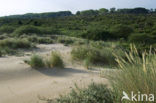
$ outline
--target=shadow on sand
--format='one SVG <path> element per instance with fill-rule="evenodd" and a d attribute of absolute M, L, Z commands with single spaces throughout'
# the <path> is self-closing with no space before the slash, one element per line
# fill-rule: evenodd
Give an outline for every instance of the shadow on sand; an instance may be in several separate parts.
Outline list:
<path fill-rule="evenodd" d="M 39 72 L 48 76 L 59 76 L 59 77 L 63 76 L 67 76 L 75 74 L 84 73 L 89 73 L 87 71 L 83 70 L 76 69 L 70 68 L 58 69 L 60 68 L 54 68 L 50 69 L 46 68 L 45 69 L 41 68 L 43 69 L 37 69 L 38 72 L 39 70 Z"/>

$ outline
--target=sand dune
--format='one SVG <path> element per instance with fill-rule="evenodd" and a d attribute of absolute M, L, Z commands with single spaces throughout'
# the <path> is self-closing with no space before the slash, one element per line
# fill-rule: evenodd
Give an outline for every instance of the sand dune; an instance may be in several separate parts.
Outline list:
<path fill-rule="evenodd" d="M 71 49 L 70 47 L 66 47 L 61 44 L 53 44 L 49 45 L 38 45 L 38 49 L 32 50 L 34 51 L 29 51 L 25 52 L 25 56 L 19 57 L 13 56 L 1 57 L 0 60 L 0 103 L 45 103 L 38 98 L 40 97 L 55 98 L 57 97 L 61 94 L 65 94 L 69 92 L 74 86 L 75 82 L 78 86 L 82 87 L 85 87 L 92 82 L 103 82 L 107 83 L 107 80 L 103 78 L 100 78 L 99 74 L 91 71 L 86 70 L 81 66 L 75 65 L 71 65 L 73 64 L 69 62 L 71 58 L 67 58 L 69 54 Z M 65 61 L 66 65 L 66 69 L 45 69 L 37 70 L 33 69 L 28 65 L 23 62 L 24 59 L 28 59 L 33 52 L 37 53 L 41 55 L 48 55 L 52 50 L 59 51 L 66 60 Z"/>

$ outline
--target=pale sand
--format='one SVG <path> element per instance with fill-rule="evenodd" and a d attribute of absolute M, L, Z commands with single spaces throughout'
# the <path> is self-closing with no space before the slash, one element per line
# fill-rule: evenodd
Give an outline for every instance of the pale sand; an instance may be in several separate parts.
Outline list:
<path fill-rule="evenodd" d="M 51 44 L 49 45 L 38 45 L 39 49 L 33 51 L 35 53 L 37 53 L 44 56 L 44 55 L 48 55 L 51 51 L 55 50 L 60 52 L 60 53 L 63 57 L 66 65 L 66 69 L 47 69 L 37 70 L 33 69 L 28 65 L 23 62 L 23 60 L 28 59 L 32 53 L 32 50 L 31 52 L 26 52 L 24 53 L 28 56 L 18 57 L 14 56 L 2 57 L 0 59 L 0 103 L 44 103 L 46 102 L 40 100 L 39 97 L 54 98 L 58 97 L 60 94 L 64 95 L 68 93 L 74 86 L 75 83 L 82 88 L 85 87 L 93 81 L 99 83 L 106 83 L 107 85 L 108 81 L 105 79 L 100 77 L 98 72 L 94 72 L 86 70 L 81 66 L 73 64 L 72 64 L 71 60 L 69 56 L 71 49 L 70 47 L 66 47 L 61 44 Z"/>

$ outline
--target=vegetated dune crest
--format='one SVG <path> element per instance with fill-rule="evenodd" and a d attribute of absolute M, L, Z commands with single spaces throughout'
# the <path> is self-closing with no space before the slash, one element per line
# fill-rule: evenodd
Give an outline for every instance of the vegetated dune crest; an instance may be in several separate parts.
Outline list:
<path fill-rule="evenodd" d="M 97 72 L 93 72 L 88 70 L 86 70 L 80 65 L 72 64 L 72 63 L 69 56 L 71 49 L 71 47 L 67 47 L 62 45 L 63 44 L 53 44 L 45 45 L 42 44 L 38 45 L 38 49 L 32 51 L 28 51 L 24 53 L 25 55 L 20 57 L 14 56 L 1 57 L 0 60 L 0 103 L 43 103 L 45 102 L 38 99 L 43 97 L 50 98 L 55 98 L 59 96 L 60 94 L 64 94 L 63 95 L 67 93 L 73 88 L 75 83 L 79 86 L 81 87 L 85 87 L 92 82 L 96 82 L 98 83 L 102 82 L 107 83 L 107 79 L 101 78 Z M 43 56 L 50 54 L 51 51 L 59 51 L 62 56 L 65 62 L 65 69 L 41 69 L 37 70 L 33 69 L 28 65 L 23 62 L 23 60 L 28 59 L 29 59 L 31 54 L 35 53 L 39 54 Z"/>

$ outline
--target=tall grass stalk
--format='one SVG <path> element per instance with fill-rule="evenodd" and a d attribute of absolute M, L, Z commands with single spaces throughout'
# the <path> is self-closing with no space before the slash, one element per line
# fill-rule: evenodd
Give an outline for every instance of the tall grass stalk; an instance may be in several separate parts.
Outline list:
<path fill-rule="evenodd" d="M 146 95 L 153 94 L 156 96 L 156 55 L 155 53 L 151 53 L 151 50 L 149 53 L 147 52 L 142 53 L 141 57 L 135 47 L 136 46 L 131 46 L 131 50 L 130 53 L 126 53 L 126 59 L 124 59 L 120 57 L 116 56 L 117 57 L 116 61 L 118 62 L 119 66 L 118 65 L 119 72 L 117 72 L 114 74 L 109 75 L 109 79 L 110 79 L 112 84 L 115 96 L 116 96 L 115 103 L 120 103 L 121 97 L 123 96 L 122 93 L 124 90 L 130 96 L 132 91 L 137 94 L 139 92 L 142 94 L 148 94 Z M 124 102 L 122 100 L 122 103 L 127 103 L 126 101 Z M 147 102 L 146 102 L 144 103 L 149 103 Z M 133 102 L 135 103 L 135 101 Z"/>

